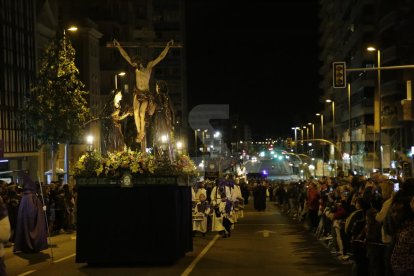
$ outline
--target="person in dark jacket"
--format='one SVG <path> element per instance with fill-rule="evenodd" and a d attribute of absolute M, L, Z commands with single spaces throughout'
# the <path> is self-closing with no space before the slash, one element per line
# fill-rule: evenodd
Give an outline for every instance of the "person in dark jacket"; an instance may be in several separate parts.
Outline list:
<path fill-rule="evenodd" d="M 266 208 L 266 194 L 267 186 L 266 188 L 265 183 L 263 180 L 263 183 L 258 182 L 257 186 L 255 187 L 253 191 L 254 201 L 254 208 L 258 211 L 264 211 Z"/>
<path fill-rule="evenodd" d="M 48 232 L 43 205 L 36 192 L 38 188 L 35 182 L 32 181 L 28 175 L 25 175 L 23 179 L 23 195 L 20 204 L 17 219 L 15 241 L 13 252 L 16 253 L 22 252 L 27 253 L 36 253 L 48 248 L 47 237 Z"/>

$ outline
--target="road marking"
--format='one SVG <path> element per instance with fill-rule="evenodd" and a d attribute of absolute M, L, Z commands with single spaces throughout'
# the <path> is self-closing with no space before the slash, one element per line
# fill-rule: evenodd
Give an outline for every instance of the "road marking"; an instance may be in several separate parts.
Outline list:
<path fill-rule="evenodd" d="M 71 236 L 71 240 L 76 240 L 76 236 Z"/>
<path fill-rule="evenodd" d="M 263 231 L 258 231 L 255 233 L 263 233 L 263 237 L 269 237 L 270 235 L 270 233 L 276 233 L 276 232 L 268 230 L 261 230 Z"/>
<path fill-rule="evenodd" d="M 73 257 L 77 255 L 76 254 L 77 253 L 72 254 L 68 256 L 64 257 L 53 262 L 53 263 L 57 263 Z"/>
<path fill-rule="evenodd" d="M 210 242 L 202 251 L 193 261 L 186 269 L 181 275 L 182 276 L 188 276 L 194 268 L 195 266 L 208 251 L 214 244 L 219 237 L 221 236 L 217 234 Z"/>
<path fill-rule="evenodd" d="M 24 273 L 17 275 L 19 276 L 23 276 L 28 275 L 36 271 L 37 270 L 31 270 L 29 271 L 28 271 Z"/>

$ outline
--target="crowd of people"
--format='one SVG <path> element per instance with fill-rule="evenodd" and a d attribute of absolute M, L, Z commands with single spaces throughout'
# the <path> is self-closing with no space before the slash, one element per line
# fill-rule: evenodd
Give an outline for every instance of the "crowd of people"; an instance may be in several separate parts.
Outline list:
<path fill-rule="evenodd" d="M 11 234 L 9 239 L 6 243 L 6 247 L 14 245 L 14 252 L 38 252 L 44 249 L 26 243 L 21 249 L 19 238 L 25 234 L 21 231 L 35 231 L 32 225 L 37 224 L 41 224 L 36 231 L 43 232 L 45 237 L 65 233 L 70 233 L 76 229 L 76 203 L 76 186 L 71 186 L 57 182 L 52 182 L 51 184 L 39 186 L 39 182 L 34 182 L 28 176 L 24 176 L 22 185 L 18 185 L 14 182 L 8 183 L 4 182 L 0 182 L 0 196 L 6 206 L 11 228 Z M 39 234 L 32 235 L 33 236 L 43 236 Z M 46 223 L 45 215 L 48 218 Z"/>
<path fill-rule="evenodd" d="M 248 184 L 243 178 L 235 178 L 231 175 L 219 179 L 198 181 L 192 187 L 193 215 L 193 235 L 205 235 L 210 232 L 217 232 L 224 238 L 230 237 L 235 224 L 244 217 L 243 208 L 253 199 L 253 208 L 259 212 L 265 210 L 267 198 L 278 206 L 282 212 L 303 223 L 314 236 L 327 244 L 331 250 L 340 260 L 352 262 L 354 275 L 414 275 L 414 177 L 404 180 L 392 179 L 378 173 L 369 178 L 362 176 L 345 176 L 340 172 L 337 177 L 323 177 L 304 181 L 287 183 L 270 181 L 259 179 L 251 179 Z M 14 183 L 0 183 L 0 245 L 14 246 L 13 253 L 29 253 L 40 252 L 48 247 L 47 236 L 76 231 L 76 187 L 54 183 L 42 187 L 25 175 L 22 188 Z M 4 268 L 4 250 L 0 246 L 0 276 Z"/>
<path fill-rule="evenodd" d="M 322 241 L 326 241 L 333 254 L 343 261 L 352 262 L 354 275 L 414 275 L 414 179 L 391 179 L 376 172 L 370 179 L 363 176 L 352 176 L 344 177 L 343 172 L 336 177 L 325 177 L 294 183 L 280 183 L 272 187 L 270 200 L 274 200 L 278 204 L 282 211 L 298 221 L 304 222 L 310 232 Z"/>

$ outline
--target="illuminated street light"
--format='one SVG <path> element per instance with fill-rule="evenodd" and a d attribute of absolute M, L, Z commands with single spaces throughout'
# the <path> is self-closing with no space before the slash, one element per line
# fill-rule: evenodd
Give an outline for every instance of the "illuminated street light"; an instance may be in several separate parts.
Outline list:
<path fill-rule="evenodd" d="M 66 29 L 69 31 L 70 31 L 74 32 L 78 30 L 79 29 L 75 26 L 70 26 L 70 27 Z"/>
<path fill-rule="evenodd" d="M 64 182 L 67 183 L 68 183 L 69 179 L 69 173 L 68 175 L 69 169 L 69 144 L 67 143 L 65 143 L 64 150 L 65 150 L 64 157 L 64 169 L 66 173 L 65 172 L 64 178 Z M 66 29 L 63 29 L 63 38 L 64 43 L 63 45 L 65 53 L 64 53 L 66 57 L 66 30 L 67 30 L 71 32 L 75 32 L 79 29 L 77 27 L 73 25 Z M 92 136 L 92 141 L 90 147 L 90 152 L 92 149 L 93 138 Z"/>
<path fill-rule="evenodd" d="M 161 135 L 160 139 L 163 144 L 164 142 L 164 144 L 168 142 L 168 135 L 164 134 L 162 135 Z"/>
<path fill-rule="evenodd" d="M 180 141 L 179 140 L 176 144 L 177 149 L 180 150 L 183 148 L 183 143 Z"/>
<path fill-rule="evenodd" d="M 334 139 L 335 119 L 335 102 L 333 100 L 329 99 L 326 100 L 327 103 L 331 103 L 332 111 L 332 136 Z"/>
<path fill-rule="evenodd" d="M 324 139 L 324 134 L 323 117 L 324 117 L 323 114 L 317 113 L 316 112 L 316 116 L 320 116 L 321 120 L 321 138 Z M 322 144 L 322 176 L 324 176 L 324 144 Z"/>
<path fill-rule="evenodd" d="M 323 114 L 317 113 L 316 112 L 316 116 L 320 116 L 321 120 L 321 138 L 324 139 L 324 131 L 323 120 L 323 116 L 324 118 Z"/>
<path fill-rule="evenodd" d="M 118 87 L 118 76 L 122 77 L 126 75 L 126 73 L 124 72 L 120 72 L 116 74 L 115 74 L 114 78 L 115 82 L 114 81 L 115 85 L 115 91 L 117 91 Z"/>
<path fill-rule="evenodd" d="M 292 130 L 294 130 L 294 134 L 295 144 L 295 152 L 297 152 L 297 130 L 301 128 L 296 127 L 292 127 Z"/>
<path fill-rule="evenodd" d="M 308 123 L 308 125 L 312 126 L 312 138 L 314 141 L 315 137 L 315 131 L 314 124 L 312 123 Z"/>
<path fill-rule="evenodd" d="M 383 168 L 382 137 L 382 126 L 381 111 L 382 107 L 381 82 L 381 50 L 373 46 L 367 46 L 367 51 L 373 52 L 377 51 L 377 97 L 373 97 L 378 99 L 378 114 L 376 114 L 375 110 L 376 110 L 374 106 L 374 132 L 375 130 L 375 117 L 378 116 L 378 147 L 380 150 L 380 155 L 379 162 L 380 172 L 383 173 Z M 375 146 L 374 149 L 375 153 L 377 152 Z M 375 159 L 375 155 L 374 153 L 374 157 Z"/>
<path fill-rule="evenodd" d="M 92 149 L 94 138 L 95 137 L 91 135 L 87 135 L 86 138 L 87 147 L 87 151 L 88 153 L 92 152 L 92 151 L 93 147 Z"/>

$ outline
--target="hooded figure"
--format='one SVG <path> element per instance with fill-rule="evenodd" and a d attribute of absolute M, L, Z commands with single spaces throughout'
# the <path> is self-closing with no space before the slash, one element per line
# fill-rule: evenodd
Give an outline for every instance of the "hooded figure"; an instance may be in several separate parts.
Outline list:
<path fill-rule="evenodd" d="M 14 249 L 13 252 L 36 253 L 48 248 L 47 237 L 47 231 L 45 215 L 43 209 L 43 205 L 36 192 L 37 190 L 37 185 L 32 181 L 28 175 L 24 175 L 23 180 L 23 193 L 20 204 L 17 218 Z"/>

